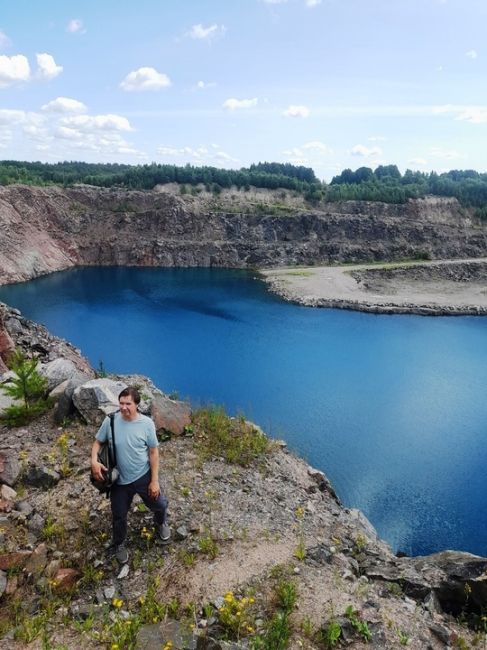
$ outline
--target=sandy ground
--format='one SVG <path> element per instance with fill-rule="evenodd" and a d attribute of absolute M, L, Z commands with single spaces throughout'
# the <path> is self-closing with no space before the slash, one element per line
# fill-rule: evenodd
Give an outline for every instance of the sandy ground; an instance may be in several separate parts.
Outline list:
<path fill-rule="evenodd" d="M 451 265 L 472 264 L 487 265 L 487 258 L 471 260 L 454 260 L 414 263 L 334 266 L 318 267 L 280 268 L 260 271 L 272 290 L 288 300 L 304 305 L 354 309 L 365 311 L 395 313 L 446 314 L 487 314 L 487 284 L 485 280 L 471 281 L 455 281 L 451 279 L 432 279 L 415 277 L 415 269 Z M 378 277 L 371 282 L 367 282 L 367 286 L 353 277 L 352 272 L 374 271 Z M 385 269 L 404 269 L 408 268 L 408 274 L 395 277 L 385 277 L 380 273 Z"/>

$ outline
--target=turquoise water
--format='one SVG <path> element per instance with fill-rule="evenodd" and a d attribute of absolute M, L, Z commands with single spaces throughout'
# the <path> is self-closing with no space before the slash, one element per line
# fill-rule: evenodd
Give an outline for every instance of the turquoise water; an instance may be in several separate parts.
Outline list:
<path fill-rule="evenodd" d="M 109 372 L 148 374 L 164 392 L 175 391 L 197 403 L 223 403 L 230 412 L 244 412 L 272 435 L 283 438 L 314 466 L 326 471 L 344 504 L 362 509 L 383 537 L 397 550 L 416 555 L 451 547 L 487 556 L 487 398 L 487 318 L 391 316 L 307 308 L 288 304 L 267 292 L 264 285 L 245 272 L 231 270 L 87 268 L 58 273 L 24 284 L 0 287 L 0 300 L 18 308 L 28 317 L 43 323 L 54 333 L 75 343 L 96 367 L 101 360 Z"/>

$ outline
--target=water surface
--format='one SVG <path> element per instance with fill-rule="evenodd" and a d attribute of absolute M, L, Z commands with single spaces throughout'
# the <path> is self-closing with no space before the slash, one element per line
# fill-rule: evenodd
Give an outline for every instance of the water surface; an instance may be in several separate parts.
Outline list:
<path fill-rule="evenodd" d="M 243 412 L 274 436 L 283 438 L 313 465 L 326 472 L 345 505 L 361 508 L 392 547 L 415 555 L 453 547 L 487 556 L 487 453 L 485 439 L 487 416 L 487 317 L 432 317 L 379 315 L 302 307 L 283 302 L 246 272 L 232 270 L 88 268 L 58 273 L 27 283 L 0 288 L 0 298 L 79 347 L 95 367 L 101 362 L 109 372 L 148 374 L 164 392 L 176 391 L 194 402 L 224 404 L 231 413 Z"/>

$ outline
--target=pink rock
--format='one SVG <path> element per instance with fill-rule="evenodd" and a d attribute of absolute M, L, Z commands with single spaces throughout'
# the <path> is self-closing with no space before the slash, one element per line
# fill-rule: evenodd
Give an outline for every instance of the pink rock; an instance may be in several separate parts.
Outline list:
<path fill-rule="evenodd" d="M 174 435 L 183 435 L 186 426 L 190 425 L 191 421 L 191 412 L 190 407 L 187 403 L 180 401 L 172 400 L 165 396 L 158 396 L 153 399 L 151 406 L 151 416 L 154 422 L 157 431 L 165 431 Z"/>
<path fill-rule="evenodd" d="M 2 554 L 0 556 L 0 570 L 6 570 L 16 568 L 22 568 L 26 563 L 30 556 L 32 552 L 25 550 L 20 551 Z"/>
<path fill-rule="evenodd" d="M 9 357 L 15 350 L 15 345 L 12 339 L 7 331 L 4 326 L 2 321 L 0 319 L 0 358 L 6 369 L 6 365 L 5 362 L 7 362 Z M 4 372 L 7 370 L 2 370 L 0 367 L 0 372 Z"/>
<path fill-rule="evenodd" d="M 61 568 L 56 574 L 54 580 L 55 584 L 54 589 L 59 592 L 69 591 L 69 590 L 73 589 L 81 573 L 75 569 L 71 568 Z"/>

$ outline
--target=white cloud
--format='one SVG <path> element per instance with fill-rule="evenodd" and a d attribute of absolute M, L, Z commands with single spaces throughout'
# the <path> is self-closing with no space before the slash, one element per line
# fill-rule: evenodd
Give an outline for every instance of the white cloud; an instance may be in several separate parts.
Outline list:
<path fill-rule="evenodd" d="M 6 48 L 11 45 L 11 42 L 7 35 L 1 30 L 0 31 L 0 49 L 2 49 Z"/>
<path fill-rule="evenodd" d="M 315 167 L 323 162 L 323 157 L 333 154 L 333 150 L 324 143 L 320 141 L 309 141 L 299 147 L 295 147 L 282 151 L 282 154 L 288 158 L 290 162 L 296 165 L 313 166 Z"/>
<path fill-rule="evenodd" d="M 382 154 L 382 150 L 378 147 L 367 147 L 361 144 L 357 144 L 350 151 L 351 155 L 355 156 L 366 157 L 370 157 L 380 155 Z"/>
<path fill-rule="evenodd" d="M 120 88 L 128 92 L 147 91 L 156 91 L 171 85 L 171 81 L 167 75 L 159 72 L 152 67 L 142 67 L 134 71 L 130 72 L 120 84 Z"/>
<path fill-rule="evenodd" d="M 455 150 L 447 150 L 440 147 L 434 147 L 430 149 L 430 155 L 436 158 L 440 158 L 446 160 L 453 160 L 462 158 L 466 157 L 464 155 Z"/>
<path fill-rule="evenodd" d="M 205 164 L 216 161 L 222 164 L 232 162 L 237 163 L 239 161 L 221 149 L 219 145 L 215 144 L 211 144 L 210 149 L 205 146 L 200 146 L 196 148 L 187 146 L 183 147 L 161 146 L 157 149 L 157 153 L 164 158 L 177 158 L 181 162 L 190 162 L 197 165 Z"/>
<path fill-rule="evenodd" d="M 219 35 L 223 35 L 226 31 L 226 29 L 224 25 L 213 24 L 207 27 L 206 27 L 201 24 L 197 24 L 192 26 L 192 27 L 188 34 L 191 38 L 198 40 L 207 40 L 209 41 Z"/>
<path fill-rule="evenodd" d="M 466 56 L 471 59 L 476 59 L 478 56 L 478 54 L 476 50 L 472 49 L 465 53 L 465 57 Z"/>
<path fill-rule="evenodd" d="M 383 136 L 370 136 L 368 139 L 368 141 L 375 142 L 384 141 L 387 139 Z"/>
<path fill-rule="evenodd" d="M 24 55 L 16 55 L 9 57 L 5 55 L 0 55 L 0 88 L 7 87 L 16 83 L 29 81 L 30 77 L 30 68 L 28 60 Z"/>
<path fill-rule="evenodd" d="M 319 141 L 311 141 L 304 144 L 302 148 L 306 150 L 315 151 L 319 153 L 326 154 L 333 153 L 331 148 L 330 148 L 325 144 Z"/>
<path fill-rule="evenodd" d="M 23 128 L 24 134 L 31 140 L 32 140 L 44 143 L 46 140 L 50 139 L 48 129 L 44 126 L 40 126 L 36 124 L 26 124 Z"/>
<path fill-rule="evenodd" d="M 197 82 L 196 87 L 196 88 L 200 90 L 204 90 L 216 86 L 216 82 L 205 82 L 201 80 Z"/>
<path fill-rule="evenodd" d="M 449 104 L 447 105 L 437 106 L 433 107 L 433 114 L 452 114 L 455 120 L 460 120 L 478 124 L 482 124 L 487 122 L 487 106 L 458 106 Z"/>
<path fill-rule="evenodd" d="M 409 160 L 408 159 L 408 164 L 412 165 L 423 166 L 427 165 L 428 164 L 426 159 L 419 157 L 415 158 L 413 158 Z"/>
<path fill-rule="evenodd" d="M 0 125 L 15 125 L 19 123 L 24 122 L 26 118 L 26 114 L 23 110 L 4 109 L 0 109 Z"/>
<path fill-rule="evenodd" d="M 38 67 L 37 76 L 42 79 L 46 80 L 50 80 L 56 77 L 63 71 L 63 67 L 56 64 L 54 59 L 52 55 L 45 53 L 36 54 L 36 58 Z"/>
<path fill-rule="evenodd" d="M 223 107 L 229 110 L 251 108 L 257 105 L 258 101 L 258 98 L 246 99 L 241 99 L 241 100 L 234 98 L 229 98 L 223 103 Z"/>
<path fill-rule="evenodd" d="M 79 101 L 71 98 L 63 97 L 59 97 L 53 100 L 42 106 L 42 110 L 49 112 L 66 113 L 83 113 L 87 111 L 86 105 Z"/>
<path fill-rule="evenodd" d="M 124 117 L 112 114 L 91 116 L 87 115 L 81 115 L 66 117 L 60 120 L 61 125 L 77 129 L 84 132 L 111 131 L 132 131 L 129 121 Z"/>
<path fill-rule="evenodd" d="M 306 0 L 306 6 L 312 8 L 321 4 L 322 0 Z"/>
<path fill-rule="evenodd" d="M 83 34 L 86 33 L 86 28 L 85 30 L 83 22 L 81 19 L 75 18 L 70 20 L 65 30 L 71 33 L 79 33 Z"/>
<path fill-rule="evenodd" d="M 467 121 L 472 123 L 479 124 L 487 123 L 487 107 L 471 107 L 473 108 L 468 108 L 461 112 L 455 119 L 459 120 Z"/>
<path fill-rule="evenodd" d="M 290 105 L 283 113 L 284 116 L 291 117 L 296 117 L 307 118 L 310 114 L 310 110 L 306 106 L 300 105 Z"/>

